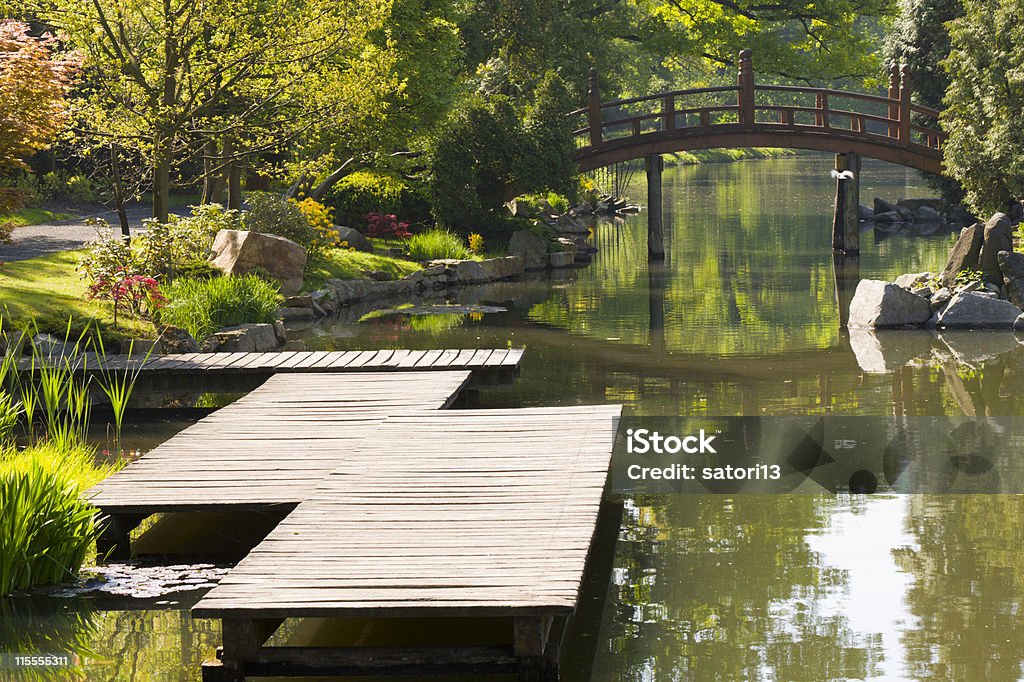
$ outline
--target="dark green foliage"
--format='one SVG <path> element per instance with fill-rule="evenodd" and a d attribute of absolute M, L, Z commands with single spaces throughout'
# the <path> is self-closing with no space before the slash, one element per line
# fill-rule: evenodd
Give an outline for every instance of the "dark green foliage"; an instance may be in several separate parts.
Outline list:
<path fill-rule="evenodd" d="M 943 109 L 943 99 L 950 82 L 949 76 L 940 63 L 948 57 L 951 48 L 949 34 L 944 24 L 964 14 L 962 0 L 899 0 L 900 13 L 892 28 L 886 50 L 888 63 L 906 64 L 909 68 L 914 101 L 925 106 L 939 110 Z M 939 193 L 950 204 L 958 204 L 963 201 L 964 191 L 956 180 L 941 176 L 928 175 L 926 179 L 930 187 Z"/>
<path fill-rule="evenodd" d="M 963 185 L 969 206 L 979 214 L 1006 210 L 1011 203 L 1024 199 L 1024 123 L 1020 112 L 1024 111 L 1024 81 L 1020 77 L 1024 64 L 1024 21 L 1024 0 L 965 0 L 964 16 L 948 24 L 952 47 L 949 58 L 943 63 L 951 79 L 942 120 L 950 136 L 945 149 L 944 159 L 947 172 Z"/>
<path fill-rule="evenodd" d="M 487 236 L 503 231 L 500 224 L 506 216 L 500 211 L 502 204 L 518 194 L 528 192 L 555 191 L 570 194 L 574 188 L 574 166 L 568 157 L 572 148 L 571 123 L 563 113 L 570 109 L 572 100 L 564 83 L 557 76 L 548 75 L 532 103 L 521 105 L 505 95 L 476 95 L 445 121 L 431 143 L 428 158 L 430 172 L 428 186 L 434 216 L 441 224 L 461 232 L 476 230 Z"/>
<path fill-rule="evenodd" d="M 420 223 L 430 220 L 429 206 L 419 190 L 397 175 L 366 170 L 353 172 L 341 180 L 332 188 L 325 203 L 334 209 L 334 219 L 337 224 L 365 230 L 368 213 L 392 214 L 408 223 Z"/>

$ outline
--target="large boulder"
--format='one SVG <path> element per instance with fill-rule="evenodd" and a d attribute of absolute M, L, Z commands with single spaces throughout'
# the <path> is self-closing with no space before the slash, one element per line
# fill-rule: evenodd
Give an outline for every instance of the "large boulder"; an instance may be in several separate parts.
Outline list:
<path fill-rule="evenodd" d="M 895 284 L 909 291 L 913 291 L 916 289 L 926 288 L 936 277 L 935 273 L 929 272 L 923 272 L 919 273 L 910 273 L 901 275 L 895 280 Z"/>
<path fill-rule="evenodd" d="M 159 340 L 162 353 L 167 354 L 173 354 L 196 353 L 201 351 L 200 346 L 194 337 L 185 329 L 171 325 L 165 325 L 160 328 L 160 333 Z"/>
<path fill-rule="evenodd" d="M 207 352 L 266 352 L 275 350 L 279 344 L 278 335 L 274 324 L 265 323 L 261 324 L 247 324 L 221 329 L 203 341 L 203 350 Z"/>
<path fill-rule="evenodd" d="M 985 281 L 998 284 L 1002 284 L 1003 279 L 998 260 L 999 251 L 1013 251 L 1012 230 L 1009 218 L 1004 213 L 995 213 L 985 224 L 983 232 L 983 242 L 979 257 L 978 269 L 982 271 Z"/>
<path fill-rule="evenodd" d="M 891 328 L 918 327 L 926 322 L 932 314 L 929 300 L 910 292 L 894 283 L 866 279 L 860 281 L 850 305 L 849 327 Z"/>
<path fill-rule="evenodd" d="M 507 256 L 502 258 L 498 258 L 486 259 L 479 262 L 479 265 L 492 281 L 499 281 L 514 278 L 524 273 L 524 260 L 519 256 Z"/>
<path fill-rule="evenodd" d="M 957 274 L 966 269 L 976 269 L 984 239 L 984 226 L 978 222 L 970 226 L 963 228 L 958 239 L 952 248 L 940 278 L 943 285 L 950 288 L 955 288 Z"/>
<path fill-rule="evenodd" d="M 374 253 L 374 247 L 366 237 L 360 232 L 352 228 L 340 226 L 334 226 L 332 229 L 336 235 L 338 244 L 343 248 L 353 248 L 361 252 Z"/>
<path fill-rule="evenodd" d="M 248 231 L 232 230 L 221 230 L 216 235 L 213 246 L 212 265 L 229 275 L 247 274 L 259 270 L 268 274 L 281 284 L 282 293 L 288 295 L 297 293 L 301 288 L 303 281 L 303 274 L 307 259 L 307 252 L 300 245 L 286 238 Z"/>
<path fill-rule="evenodd" d="M 512 234 L 508 250 L 510 254 L 518 256 L 523 260 L 525 271 L 547 269 L 548 263 L 548 241 L 529 230 L 519 230 Z"/>
<path fill-rule="evenodd" d="M 905 198 L 898 200 L 897 205 L 907 209 L 916 213 L 921 208 L 927 208 L 937 213 L 941 212 L 943 208 L 943 200 L 940 198 Z"/>
<path fill-rule="evenodd" d="M 1008 299 L 1019 307 L 1024 308 L 1024 254 L 1010 251 L 1003 251 L 998 253 L 998 261 L 1003 280 L 1006 287 Z"/>
<path fill-rule="evenodd" d="M 956 294 L 939 316 L 937 322 L 938 326 L 943 329 L 1012 329 L 1014 322 L 1021 313 L 1021 309 L 1009 302 L 975 291 L 965 292 Z"/>

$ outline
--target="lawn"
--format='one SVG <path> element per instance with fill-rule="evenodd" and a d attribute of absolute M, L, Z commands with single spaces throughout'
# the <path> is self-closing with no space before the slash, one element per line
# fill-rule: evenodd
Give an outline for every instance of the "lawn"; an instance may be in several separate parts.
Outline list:
<path fill-rule="evenodd" d="M 56 212 L 36 207 L 28 207 L 12 213 L 8 213 L 0 212 L 0 224 L 10 224 L 15 227 L 19 227 L 50 223 L 75 218 L 71 214 Z"/>
<path fill-rule="evenodd" d="M 92 320 L 99 321 L 106 329 L 112 325 L 113 317 L 110 305 L 86 300 L 86 286 L 75 267 L 83 251 L 66 251 L 26 260 L 0 264 L 0 315 L 17 323 L 35 319 L 41 331 L 64 333 L 69 317 L 73 318 L 76 329 Z M 119 329 L 134 336 L 151 337 L 155 334 L 150 322 L 119 318 Z"/>
<path fill-rule="evenodd" d="M 368 272 L 379 271 L 388 273 L 392 279 L 399 279 L 422 268 L 419 264 L 409 261 L 376 254 L 340 249 L 331 249 L 322 262 L 310 264 L 307 268 L 304 284 L 304 290 L 312 290 L 320 287 L 328 279 L 353 279 L 365 277 Z"/>

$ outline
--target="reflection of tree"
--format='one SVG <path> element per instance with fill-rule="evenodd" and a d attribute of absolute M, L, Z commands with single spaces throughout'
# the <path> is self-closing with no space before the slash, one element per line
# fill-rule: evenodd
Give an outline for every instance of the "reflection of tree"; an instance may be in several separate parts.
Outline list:
<path fill-rule="evenodd" d="M 817 613 L 814 604 L 819 594 L 843 583 L 844 575 L 824 570 L 803 539 L 808 530 L 821 529 L 827 524 L 827 498 L 807 495 L 734 497 L 681 495 L 638 500 L 620 543 L 616 560 L 619 615 L 613 618 L 610 656 L 597 668 L 609 671 L 605 679 L 778 680 L 863 678 L 873 671 L 881 655 L 879 641 L 854 637 L 842 618 Z"/>
<path fill-rule="evenodd" d="M 97 616 L 98 633 L 93 644 L 94 656 L 87 666 L 88 679 L 109 682 L 132 682 L 143 679 L 155 682 L 183 682 L 201 679 L 201 662 L 211 657 L 220 640 L 218 623 L 210 620 L 192 620 L 187 612 L 172 610 L 151 610 L 147 611 L 105 611 Z"/>
<path fill-rule="evenodd" d="M 898 558 L 902 568 L 916 576 L 907 601 L 919 622 L 904 635 L 908 672 L 917 679 L 1019 681 L 1024 660 L 1024 623 L 1021 619 L 1024 581 L 1024 495 L 965 495 L 961 496 L 918 496 L 911 499 L 910 530 L 916 537 L 919 550 L 903 550 Z"/>
<path fill-rule="evenodd" d="M 70 655 L 79 660 L 93 651 L 92 644 L 97 628 L 94 613 L 84 603 L 45 597 L 21 598 L 0 598 L 0 652 L 7 654 L 36 655 Z M 81 679 L 81 667 L 76 665 L 72 667 L 24 668 L 19 670 L 16 679 L 30 682 L 56 680 L 64 681 Z"/>
<path fill-rule="evenodd" d="M 768 353 L 805 348 L 827 348 L 837 344 L 838 311 L 835 299 L 830 237 L 831 204 L 835 186 L 829 177 L 830 159 L 799 158 L 685 168 L 667 171 L 666 202 L 675 207 L 674 220 L 665 230 L 672 236 L 666 266 L 665 342 L 668 349 L 713 353 Z M 595 245 L 601 250 L 591 265 L 577 273 L 577 283 L 532 308 L 530 315 L 534 320 L 598 338 L 616 338 L 628 343 L 647 345 L 647 275 L 644 213 L 623 222 L 595 226 Z M 876 277 L 941 268 L 947 242 L 924 239 L 897 239 L 864 251 L 860 264 L 862 277 Z"/>

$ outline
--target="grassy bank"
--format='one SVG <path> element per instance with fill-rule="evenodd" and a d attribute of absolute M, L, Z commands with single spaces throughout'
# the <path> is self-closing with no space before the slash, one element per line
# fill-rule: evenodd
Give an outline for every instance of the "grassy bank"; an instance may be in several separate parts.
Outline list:
<path fill-rule="evenodd" d="M 769 148 L 726 148 L 720 149 L 697 150 L 686 152 L 680 152 L 664 155 L 666 166 L 693 165 L 709 163 L 724 163 L 752 159 L 786 158 L 798 155 L 799 151 L 791 149 Z"/>
<path fill-rule="evenodd" d="M 29 207 L 13 212 L 0 212 L 0 224 L 8 224 L 14 227 L 19 227 L 43 224 L 55 222 L 70 219 L 75 216 L 67 213 L 53 211 L 36 207 Z"/>
<path fill-rule="evenodd" d="M 320 288 L 327 279 L 355 279 L 367 276 L 366 273 L 374 271 L 387 273 L 393 279 L 399 279 L 422 268 L 418 263 L 382 255 L 341 249 L 331 249 L 321 261 L 310 265 L 307 269 L 304 282 L 304 291 Z"/>
<path fill-rule="evenodd" d="M 82 324 L 94 319 L 107 329 L 113 322 L 112 306 L 85 299 L 87 288 L 75 266 L 83 251 L 66 251 L 21 261 L 0 264 L 0 314 L 14 323 L 35 319 L 41 331 L 63 333 L 69 317 Z M 119 321 L 120 328 L 134 337 L 152 337 L 154 333 L 151 324 L 121 317 Z"/>

